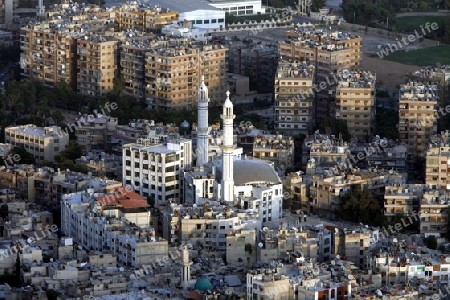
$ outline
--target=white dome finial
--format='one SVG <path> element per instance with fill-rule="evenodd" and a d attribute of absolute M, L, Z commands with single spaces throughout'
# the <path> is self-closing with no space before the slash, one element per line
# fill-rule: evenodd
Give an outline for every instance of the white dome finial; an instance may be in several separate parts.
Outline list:
<path fill-rule="evenodd" d="M 227 107 L 233 106 L 232 102 L 231 102 L 229 97 L 230 93 L 231 92 L 227 91 L 226 94 L 227 97 L 225 101 L 224 106 L 229 106 Z"/>

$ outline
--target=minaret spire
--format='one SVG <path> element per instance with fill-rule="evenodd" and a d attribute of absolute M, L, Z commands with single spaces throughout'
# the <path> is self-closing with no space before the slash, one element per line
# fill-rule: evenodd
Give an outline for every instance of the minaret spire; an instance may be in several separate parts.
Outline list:
<path fill-rule="evenodd" d="M 201 83 L 199 87 L 197 99 L 198 105 L 197 135 L 197 146 L 196 151 L 197 157 L 196 166 L 202 166 L 208 162 L 208 136 L 209 132 L 208 123 L 208 104 L 209 100 L 208 95 L 208 89 L 204 82 L 204 75 L 201 78 Z"/>
<path fill-rule="evenodd" d="M 233 174 L 234 170 L 233 163 L 233 151 L 234 147 L 233 134 L 233 124 L 235 116 L 233 113 L 233 105 L 229 98 L 230 93 L 229 91 L 225 92 L 227 97 L 224 103 L 223 108 L 223 114 L 220 116 L 223 121 L 223 134 L 222 157 L 222 175 L 221 190 L 222 200 L 229 203 L 233 203 L 234 199 L 234 178 Z"/>

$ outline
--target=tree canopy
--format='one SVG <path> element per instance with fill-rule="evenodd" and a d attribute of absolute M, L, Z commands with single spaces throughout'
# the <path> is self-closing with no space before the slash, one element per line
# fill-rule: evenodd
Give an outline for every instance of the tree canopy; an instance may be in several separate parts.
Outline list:
<path fill-rule="evenodd" d="M 378 200 L 374 198 L 367 186 L 362 187 L 359 185 L 354 185 L 342 196 L 340 198 L 342 205 L 342 209 L 336 212 L 338 217 L 346 221 L 359 222 L 373 226 L 380 226 L 383 218 L 382 216 L 381 207 Z"/>

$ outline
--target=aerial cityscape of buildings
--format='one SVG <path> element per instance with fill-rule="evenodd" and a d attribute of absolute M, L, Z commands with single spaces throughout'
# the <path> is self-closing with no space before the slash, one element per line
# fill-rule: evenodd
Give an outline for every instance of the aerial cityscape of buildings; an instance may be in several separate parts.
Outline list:
<path fill-rule="evenodd" d="M 4 118 L 0 146 L 0 300 L 84 300 L 229 299 L 262 300 L 406 299 L 450 299 L 450 134 L 448 128 L 450 65 L 425 66 L 406 73 L 399 84 L 384 96 L 383 76 L 361 64 L 369 37 L 341 24 L 347 22 L 327 8 L 311 11 L 317 1 L 302 0 L 279 11 L 260 0 L 188 1 L 158 0 L 94 3 L 65 2 L 48 4 L 42 0 L 24 7 L 22 1 L 0 0 L 0 60 L 4 49 L 16 48 L 18 61 L 9 61 L 0 79 L 0 104 Z M 37 91 L 10 88 L 15 82 L 35 84 L 64 105 L 55 106 L 35 97 Z M 172 112 L 183 112 L 183 123 L 167 117 Z M 14 91 L 32 98 L 24 105 Z M 395 121 L 395 128 L 381 128 L 379 123 Z"/>

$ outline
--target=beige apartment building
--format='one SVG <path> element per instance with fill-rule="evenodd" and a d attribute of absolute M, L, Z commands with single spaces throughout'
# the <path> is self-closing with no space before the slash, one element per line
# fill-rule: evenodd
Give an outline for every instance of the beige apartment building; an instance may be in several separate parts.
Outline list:
<path fill-rule="evenodd" d="M 405 143 L 408 148 L 408 153 L 407 162 L 413 163 L 420 159 L 424 159 L 427 147 L 431 137 L 437 132 L 437 119 L 439 116 L 437 109 L 438 98 L 436 93 L 437 89 L 437 85 L 429 85 L 416 82 L 411 82 L 400 86 L 399 101 L 399 123 L 398 128 L 400 141 Z"/>
<path fill-rule="evenodd" d="M 275 130 L 285 134 L 308 134 L 313 129 L 315 112 L 313 85 L 314 79 L 314 65 L 304 62 L 280 61 L 277 70 L 275 78 Z"/>
<path fill-rule="evenodd" d="M 340 255 L 343 259 L 344 257 L 348 260 L 355 263 L 356 266 L 363 268 L 367 267 L 367 260 L 370 254 L 369 250 L 371 238 L 371 234 L 369 231 L 341 230 L 338 229 L 337 232 L 332 233 L 334 238 L 334 253 Z"/>
<path fill-rule="evenodd" d="M 316 84 L 323 83 L 321 87 L 320 85 L 314 90 L 317 92 L 316 107 L 316 122 L 330 116 L 329 102 L 334 98 L 330 91 L 333 85 L 337 84 L 337 79 L 331 74 L 336 74 L 339 70 L 350 69 L 359 66 L 362 49 L 362 38 L 358 36 L 348 33 L 327 31 L 327 30 L 317 30 L 312 26 L 307 28 L 300 28 L 296 31 L 291 31 L 286 33 L 290 40 L 279 42 L 279 53 L 281 58 L 310 62 L 316 66 Z"/>
<path fill-rule="evenodd" d="M 188 107 L 195 105 L 198 91 L 202 76 L 204 76 L 204 80 L 209 89 L 210 105 L 218 105 L 227 90 L 226 77 L 227 66 L 226 59 L 228 49 L 216 44 L 195 43 L 186 39 L 174 39 L 169 41 L 162 41 L 153 45 L 146 54 L 145 78 L 146 88 L 146 98 L 150 107 L 164 109 Z"/>
<path fill-rule="evenodd" d="M 5 142 L 10 144 L 15 147 L 22 147 L 35 158 L 36 162 L 48 161 L 55 162 L 55 156 L 65 149 L 69 142 L 69 135 L 63 132 L 59 126 L 40 127 L 30 124 L 16 127 L 12 126 L 5 128 Z"/>
<path fill-rule="evenodd" d="M 291 168 L 294 164 L 294 140 L 290 137 L 285 137 L 278 135 L 279 136 L 260 137 L 256 137 L 254 141 L 252 157 L 264 160 L 268 160 L 274 162 L 274 166 L 284 171 L 288 168 Z"/>
<path fill-rule="evenodd" d="M 426 155 L 426 161 L 425 180 L 426 184 L 433 186 L 433 187 L 446 189 L 450 187 L 450 148 L 447 143 L 442 145 L 435 145 L 427 150 Z"/>
<path fill-rule="evenodd" d="M 340 80 L 336 87 L 335 115 L 337 119 L 346 120 L 349 132 L 349 133 L 360 141 L 364 141 L 367 142 L 372 136 L 374 117 L 375 119 L 375 91 L 376 75 L 370 72 L 364 71 L 352 71 L 344 70 L 339 72 L 339 76 Z"/>
<path fill-rule="evenodd" d="M 424 193 L 420 203 L 420 233 L 423 234 L 427 237 L 430 235 L 434 235 L 440 237 L 447 237 L 449 222 L 448 223 L 449 214 L 450 200 L 450 196 L 447 189 L 441 189 L 436 189 L 428 190 Z"/>
<path fill-rule="evenodd" d="M 116 127 L 118 124 L 118 119 L 113 117 L 108 116 L 98 114 L 100 115 L 90 115 L 82 117 L 79 119 L 84 121 L 77 123 L 80 125 L 75 127 L 75 133 L 77 140 L 77 142 L 80 146 L 82 150 L 83 154 L 85 154 L 94 150 L 105 150 L 107 146 L 107 141 L 110 141 L 112 137 L 116 131 Z"/>
<path fill-rule="evenodd" d="M 50 86 L 54 86 L 61 81 L 68 83 L 75 91 L 77 87 L 76 83 L 77 79 L 77 44 L 76 39 L 89 33 L 105 29 L 112 26 L 111 13 L 104 11 L 98 7 L 93 6 L 91 7 L 85 7 L 81 12 L 73 13 L 69 13 L 65 10 L 58 11 L 58 16 L 44 22 L 40 22 L 30 23 L 21 28 L 20 36 L 21 62 L 21 75 L 30 80 L 38 80 Z"/>
<path fill-rule="evenodd" d="M 134 29 L 145 32 L 154 32 L 160 30 L 165 25 L 174 21 L 178 21 L 179 17 L 179 12 L 173 11 L 157 6 L 156 8 L 149 5 L 141 4 L 135 4 L 127 5 L 125 4 L 114 8 L 116 14 L 116 20 L 120 31 Z"/>
<path fill-rule="evenodd" d="M 134 40 L 130 39 L 120 45 L 120 59 L 121 75 L 124 81 L 124 93 L 130 96 L 141 99 L 145 99 L 145 54 L 150 44 L 144 40 Z"/>
<path fill-rule="evenodd" d="M 118 41 L 115 37 L 99 34 L 92 34 L 90 35 L 85 35 L 84 38 L 77 39 L 77 56 L 78 54 L 77 65 L 78 70 L 77 75 L 77 92 L 80 94 L 95 97 L 101 97 L 113 90 L 114 82 L 118 74 L 117 66 L 118 64 Z"/>
<path fill-rule="evenodd" d="M 419 205 L 420 199 L 423 193 L 423 185 L 419 184 L 397 184 L 391 185 L 385 187 L 384 202 L 384 216 L 388 222 L 396 222 L 398 217 L 403 217 L 411 214 L 418 209 Z"/>

